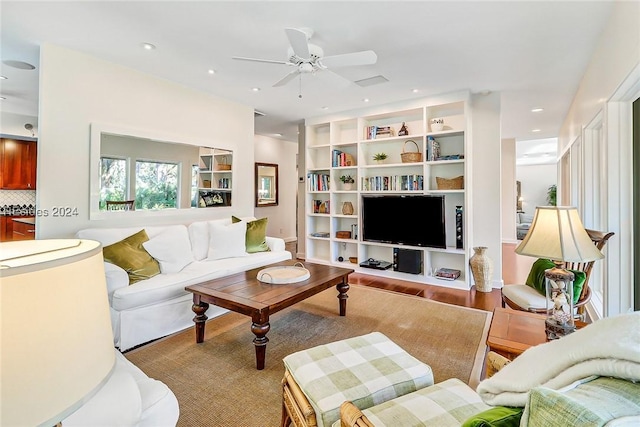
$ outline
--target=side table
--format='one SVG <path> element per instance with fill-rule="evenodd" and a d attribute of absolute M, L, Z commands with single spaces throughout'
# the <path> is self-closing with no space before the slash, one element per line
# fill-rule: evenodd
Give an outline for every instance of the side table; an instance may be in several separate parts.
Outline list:
<path fill-rule="evenodd" d="M 498 307 L 494 309 L 493 315 L 486 343 L 490 351 L 493 351 L 511 360 L 513 360 L 527 349 L 533 346 L 547 342 L 545 330 L 545 315 L 521 311 Z M 581 321 L 575 321 L 576 327 L 581 328 L 588 324 Z"/>

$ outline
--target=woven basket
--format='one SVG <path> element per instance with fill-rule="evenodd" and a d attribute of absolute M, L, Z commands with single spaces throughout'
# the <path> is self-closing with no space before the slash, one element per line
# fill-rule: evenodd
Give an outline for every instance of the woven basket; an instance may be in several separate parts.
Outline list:
<path fill-rule="evenodd" d="M 401 156 L 402 163 L 422 162 L 422 153 L 419 152 L 419 147 L 415 141 L 411 140 L 407 140 L 404 144 Z M 405 152 L 405 148 L 407 143 L 409 143 L 410 142 L 412 143 L 416 146 L 417 152 Z"/>
<path fill-rule="evenodd" d="M 459 176 L 454 178 L 449 179 L 440 177 L 436 177 L 437 190 L 445 190 L 464 189 L 464 176 Z"/>
<path fill-rule="evenodd" d="M 216 170 L 221 171 L 227 171 L 231 170 L 231 164 L 227 164 L 226 162 L 227 162 L 226 156 L 225 158 L 223 158 L 222 162 L 217 164 L 216 166 Z"/>

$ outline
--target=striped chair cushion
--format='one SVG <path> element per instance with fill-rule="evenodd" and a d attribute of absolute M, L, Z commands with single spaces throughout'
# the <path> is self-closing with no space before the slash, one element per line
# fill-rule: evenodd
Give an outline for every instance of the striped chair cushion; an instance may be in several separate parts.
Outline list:
<path fill-rule="evenodd" d="M 430 367 L 413 357 L 381 333 L 375 332 L 369 334 L 323 345 L 289 355 L 283 359 L 286 367 L 308 399 L 314 409 L 319 427 L 329 426 L 339 418 L 340 405 L 347 400 L 351 401 L 360 408 L 367 408 L 433 384 L 433 375 Z"/>
<path fill-rule="evenodd" d="M 580 385 L 567 391 L 561 392 L 542 387 L 535 387 L 530 393 L 528 407 L 524 415 L 527 419 L 529 427 L 547 426 L 554 425 L 604 426 L 614 420 L 640 415 L 640 383 L 635 383 L 621 379 L 605 377 L 599 377 L 591 381 Z"/>
<path fill-rule="evenodd" d="M 371 423 L 377 427 L 428 426 L 436 426 L 441 427 L 454 426 L 458 427 L 469 418 L 491 407 L 484 404 L 477 393 L 467 385 L 458 379 L 453 378 L 364 410 L 362 412 Z"/>

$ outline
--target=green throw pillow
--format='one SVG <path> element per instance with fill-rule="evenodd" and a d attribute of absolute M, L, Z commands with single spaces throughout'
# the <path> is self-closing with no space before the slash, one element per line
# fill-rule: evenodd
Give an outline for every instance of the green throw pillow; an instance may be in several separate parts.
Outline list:
<path fill-rule="evenodd" d="M 246 253 L 252 253 L 270 251 L 266 241 L 266 230 L 268 218 L 264 218 L 251 221 L 247 221 L 246 238 Z M 235 223 L 242 221 L 242 220 L 232 215 L 232 222 Z"/>
<path fill-rule="evenodd" d="M 120 241 L 103 248 L 103 254 L 104 260 L 120 267 L 126 271 L 129 276 L 129 283 L 132 284 L 152 277 L 160 273 L 159 263 L 153 258 L 149 254 L 141 244 L 149 240 L 146 232 L 144 229 Z"/>
<path fill-rule="evenodd" d="M 545 284 L 545 270 L 555 267 L 555 265 L 551 260 L 545 259 L 538 259 L 533 264 L 526 281 L 526 285 L 527 285 L 537 290 L 541 295 L 546 295 Z M 574 273 L 573 292 L 573 300 L 575 305 L 578 301 L 583 287 L 586 280 L 586 275 L 583 271 L 575 270 L 568 270 Z"/>
<path fill-rule="evenodd" d="M 462 425 L 462 427 L 515 427 L 519 426 L 522 413 L 525 408 L 519 407 L 509 407 L 497 406 L 476 415 L 466 420 Z"/>
<path fill-rule="evenodd" d="M 530 271 L 525 283 L 529 286 L 537 290 L 541 295 L 546 295 L 545 284 L 545 270 L 549 269 L 554 267 L 555 265 L 551 260 L 547 259 L 537 259 L 533 264 Z"/>

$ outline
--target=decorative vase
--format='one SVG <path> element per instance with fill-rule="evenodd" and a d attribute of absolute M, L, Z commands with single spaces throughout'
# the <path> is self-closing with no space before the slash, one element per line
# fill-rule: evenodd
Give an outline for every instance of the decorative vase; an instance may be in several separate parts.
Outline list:
<path fill-rule="evenodd" d="M 353 189 L 353 184 L 355 183 L 343 183 L 343 190 L 348 191 L 354 190 Z"/>
<path fill-rule="evenodd" d="M 469 261 L 477 292 L 492 292 L 492 283 L 491 285 L 493 270 L 493 262 L 485 253 L 488 248 L 480 246 L 481 247 L 473 247 L 474 254 Z"/>
<path fill-rule="evenodd" d="M 354 210 L 353 206 L 351 202 L 344 202 L 342 206 L 342 213 L 345 215 L 353 215 L 354 211 Z"/>

